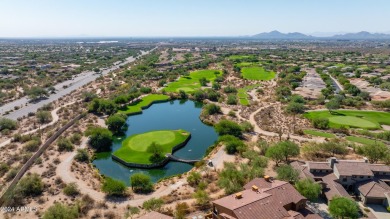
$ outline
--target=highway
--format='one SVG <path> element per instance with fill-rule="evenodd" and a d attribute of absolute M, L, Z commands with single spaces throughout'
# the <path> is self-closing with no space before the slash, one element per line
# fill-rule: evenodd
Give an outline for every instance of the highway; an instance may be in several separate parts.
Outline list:
<path fill-rule="evenodd" d="M 55 85 L 56 93 L 52 94 L 46 99 L 41 100 L 35 103 L 30 103 L 28 97 L 23 97 L 19 99 L 12 102 L 6 104 L 0 107 L 0 116 L 3 117 L 15 120 L 24 116 L 26 116 L 31 112 L 35 112 L 41 107 L 46 104 L 50 103 L 63 97 L 67 95 L 73 91 L 97 79 L 101 75 L 105 75 L 112 71 L 116 70 L 121 66 L 132 62 L 137 59 L 133 57 L 128 57 L 125 61 L 118 64 L 114 65 L 104 70 L 99 75 L 92 71 L 83 72 L 74 77 L 74 78 Z M 138 57 L 148 54 L 152 50 L 145 52 L 141 50 L 142 54 Z M 5 115 L 5 112 L 15 109 L 15 107 L 21 107 L 17 110 L 15 110 Z"/>

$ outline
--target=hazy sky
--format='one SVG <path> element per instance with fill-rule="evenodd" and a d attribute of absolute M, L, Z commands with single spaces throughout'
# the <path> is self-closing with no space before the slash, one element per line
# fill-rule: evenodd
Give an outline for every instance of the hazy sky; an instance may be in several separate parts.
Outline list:
<path fill-rule="evenodd" d="M 233 36 L 252 35 L 257 33 L 278 30 L 282 32 L 301 32 L 305 33 L 326 32 L 356 32 L 364 30 L 372 32 L 390 32 L 390 0 L 384 0 L 0 0 L 0 37 L 45 37 L 88 36 Z"/>

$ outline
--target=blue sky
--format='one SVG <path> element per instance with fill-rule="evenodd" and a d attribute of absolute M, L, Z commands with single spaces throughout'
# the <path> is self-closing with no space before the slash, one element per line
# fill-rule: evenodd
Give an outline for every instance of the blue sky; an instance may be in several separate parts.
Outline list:
<path fill-rule="evenodd" d="M 368 31 L 373 32 L 390 32 L 390 0 L 261 0 L 0 0 L 0 37 L 51 37 L 82 36 L 233 36 L 252 35 L 257 33 L 278 30 L 282 32 L 327 33 Z"/>

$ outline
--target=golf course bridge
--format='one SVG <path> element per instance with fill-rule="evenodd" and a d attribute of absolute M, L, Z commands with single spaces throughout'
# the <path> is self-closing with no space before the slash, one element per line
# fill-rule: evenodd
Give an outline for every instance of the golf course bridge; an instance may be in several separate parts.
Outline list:
<path fill-rule="evenodd" d="M 166 156 L 168 158 L 172 161 L 180 162 L 184 163 L 193 164 L 200 161 L 201 160 L 197 160 L 195 159 L 193 160 L 189 159 L 185 159 L 179 158 L 169 153 L 167 153 Z"/>

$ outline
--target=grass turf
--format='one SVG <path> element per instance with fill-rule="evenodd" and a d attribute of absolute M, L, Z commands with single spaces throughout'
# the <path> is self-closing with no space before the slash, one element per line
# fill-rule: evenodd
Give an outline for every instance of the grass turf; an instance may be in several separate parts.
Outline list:
<path fill-rule="evenodd" d="M 241 72 L 244 79 L 253 80 L 270 80 L 274 78 L 275 76 L 275 72 L 270 72 L 261 67 L 245 67 L 241 69 Z"/>
<path fill-rule="evenodd" d="M 199 70 L 201 71 L 197 71 L 191 72 L 189 76 L 181 77 L 180 76 L 179 80 L 168 84 L 168 85 L 164 90 L 164 91 L 171 92 L 178 92 L 182 90 L 189 93 L 193 92 L 201 87 L 199 80 L 199 79 L 204 77 L 208 80 L 212 82 L 216 79 L 216 77 L 221 75 L 222 73 L 219 69 L 218 71 L 214 70 Z M 215 72 L 219 72 L 216 75 Z"/>
<path fill-rule="evenodd" d="M 143 97 L 140 101 L 129 105 L 124 108 L 123 108 L 118 111 L 127 114 L 139 113 L 142 112 L 142 108 L 145 107 L 149 106 L 152 103 L 156 101 L 164 101 L 169 100 L 170 97 L 166 95 L 158 94 L 150 94 L 150 95 Z"/>
<path fill-rule="evenodd" d="M 315 118 L 329 118 L 330 123 L 329 124 L 331 128 L 339 128 L 342 126 L 353 128 L 376 129 L 381 129 L 381 124 L 386 125 L 390 125 L 390 113 L 385 112 L 371 111 L 347 110 L 336 110 L 331 114 L 326 110 L 322 111 L 316 111 L 308 112 L 304 114 L 305 117 L 311 120 Z"/>
<path fill-rule="evenodd" d="M 384 143 L 380 141 L 377 141 L 370 139 L 362 137 L 352 136 L 348 136 L 347 135 L 346 140 L 353 142 L 359 143 L 361 144 L 368 145 L 377 144 L 384 145 Z"/>
<path fill-rule="evenodd" d="M 256 56 L 250 55 L 231 55 L 230 57 L 229 55 L 229 60 L 236 61 L 237 61 L 244 59 L 253 58 Z"/>
<path fill-rule="evenodd" d="M 243 88 L 238 89 L 238 91 L 237 95 L 239 99 L 239 103 L 244 106 L 246 106 L 250 105 L 250 102 L 248 98 L 250 96 L 247 93 L 248 91 L 258 87 L 259 85 L 260 87 L 260 84 L 256 84 L 254 85 L 250 85 Z"/>
<path fill-rule="evenodd" d="M 256 62 L 243 62 L 235 64 L 235 66 L 240 67 L 246 67 L 255 66 L 259 66 L 260 63 Z"/>
<path fill-rule="evenodd" d="M 179 144 L 184 142 L 190 135 L 190 133 L 184 130 L 161 130 L 157 131 L 153 131 L 135 135 L 133 135 L 127 138 L 122 142 L 122 146 L 116 151 L 112 154 L 129 163 L 147 164 L 151 164 L 150 160 L 149 160 L 152 155 L 151 153 L 147 152 L 147 148 L 154 142 L 162 146 L 164 155 L 167 153 L 172 153 L 173 147 Z"/>
<path fill-rule="evenodd" d="M 328 138 L 335 138 L 335 135 L 331 133 L 324 132 L 312 130 L 304 130 L 303 132 L 308 135 L 323 137 Z"/>

